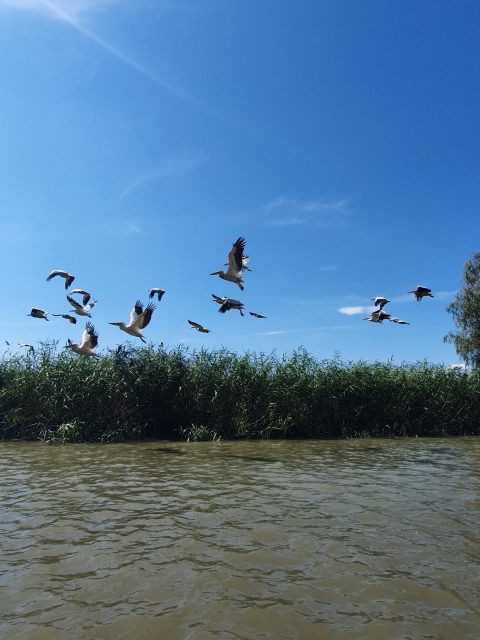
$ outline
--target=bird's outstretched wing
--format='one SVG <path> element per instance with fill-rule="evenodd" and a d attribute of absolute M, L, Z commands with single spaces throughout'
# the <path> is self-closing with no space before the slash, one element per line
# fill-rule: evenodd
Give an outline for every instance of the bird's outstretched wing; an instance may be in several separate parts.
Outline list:
<path fill-rule="evenodd" d="M 138 324 L 138 318 L 143 311 L 143 304 L 141 301 L 137 300 L 133 308 L 130 313 L 130 321 L 129 325 L 132 326 L 135 324 L 139 325 Z"/>
<path fill-rule="evenodd" d="M 66 273 L 65 271 L 59 270 L 52 270 L 49 275 L 48 275 L 46 280 L 49 281 L 53 279 L 54 277 L 59 276 L 65 277 Z"/>
<path fill-rule="evenodd" d="M 149 298 L 152 299 L 153 299 L 156 294 L 159 302 L 160 301 L 165 293 L 165 291 L 159 288 L 153 288 L 149 290 Z"/>
<path fill-rule="evenodd" d="M 144 328 L 150 323 L 153 312 L 154 311 L 156 307 L 152 303 L 148 303 L 148 304 L 145 310 L 140 315 L 139 313 L 138 321 L 138 325 L 140 329 Z"/>
<path fill-rule="evenodd" d="M 94 349 L 98 344 L 98 334 L 95 330 L 94 326 L 90 323 L 86 323 L 85 329 L 82 335 L 82 341 L 79 348 L 85 347 L 89 347 L 87 348 Z"/>
<path fill-rule="evenodd" d="M 250 315 L 254 317 L 263 319 L 267 318 L 267 316 L 257 313 L 253 312 L 249 312 Z"/>
<path fill-rule="evenodd" d="M 75 301 L 72 297 L 67 295 L 67 300 L 75 309 L 76 310 L 82 310 L 83 308 L 83 307 L 79 302 Z"/>
<path fill-rule="evenodd" d="M 243 266 L 243 260 L 245 245 L 245 240 L 243 237 L 239 237 L 235 242 L 232 247 L 228 255 L 228 266 L 227 273 L 233 275 L 237 275 L 241 273 Z"/>

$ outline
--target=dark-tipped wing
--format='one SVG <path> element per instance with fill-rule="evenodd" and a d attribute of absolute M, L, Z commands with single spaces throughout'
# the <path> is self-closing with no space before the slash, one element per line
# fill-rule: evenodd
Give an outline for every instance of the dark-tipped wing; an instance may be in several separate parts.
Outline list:
<path fill-rule="evenodd" d="M 156 307 L 151 303 L 149 303 L 146 308 L 139 316 L 138 321 L 138 325 L 139 329 L 143 329 L 150 323 L 153 312 Z"/>
<path fill-rule="evenodd" d="M 225 300 L 225 298 L 217 296 L 218 295 L 212 294 L 211 294 L 215 302 L 222 305 Z"/>
<path fill-rule="evenodd" d="M 66 273 L 66 272 L 59 270 L 54 270 L 52 271 L 51 271 L 46 280 L 49 281 L 53 279 L 54 277 L 59 276 L 65 277 Z"/>
<path fill-rule="evenodd" d="M 94 325 L 88 322 L 83 333 L 81 346 L 87 346 L 91 349 L 94 349 L 98 344 L 98 334 L 95 330 Z"/>
<path fill-rule="evenodd" d="M 165 291 L 159 288 L 154 288 L 149 290 L 149 298 L 152 299 L 153 299 L 156 294 L 157 296 L 158 301 L 160 301 L 165 293 Z"/>
<path fill-rule="evenodd" d="M 143 311 L 143 304 L 141 301 L 137 300 L 134 306 L 134 310 L 138 317 Z"/>
<path fill-rule="evenodd" d="M 195 329 L 201 332 L 202 332 L 206 333 L 210 331 L 208 330 L 200 324 L 190 320 L 188 320 L 188 323 Z"/>
<path fill-rule="evenodd" d="M 67 295 L 67 301 L 77 310 L 82 310 L 83 308 L 83 306 L 72 298 L 72 297 Z"/>
<path fill-rule="evenodd" d="M 241 272 L 243 267 L 243 260 L 245 245 L 245 240 L 243 237 L 239 237 L 235 242 L 232 247 L 228 255 L 228 272 L 234 274 Z"/>
<path fill-rule="evenodd" d="M 259 318 L 267 318 L 267 316 L 257 313 L 253 312 L 250 312 L 248 313 L 254 317 Z"/>

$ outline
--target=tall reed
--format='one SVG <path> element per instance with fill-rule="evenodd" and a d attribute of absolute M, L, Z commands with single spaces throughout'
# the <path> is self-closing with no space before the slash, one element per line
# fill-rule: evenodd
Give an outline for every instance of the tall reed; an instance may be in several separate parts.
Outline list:
<path fill-rule="evenodd" d="M 55 442 L 80 441 L 114 441 L 145 438 L 186 439 L 285 438 L 326 438 L 467 435 L 480 434 L 480 375 L 478 371 L 460 372 L 425 363 L 402 365 L 315 359 L 302 349 L 283 357 L 261 353 L 236 354 L 224 349 L 192 351 L 180 347 L 172 350 L 149 346 L 109 351 L 98 360 L 81 358 L 63 351 L 58 353 L 55 344 L 45 344 L 35 353 L 3 358 L 0 362 L 0 437 L 39 439 Z"/>

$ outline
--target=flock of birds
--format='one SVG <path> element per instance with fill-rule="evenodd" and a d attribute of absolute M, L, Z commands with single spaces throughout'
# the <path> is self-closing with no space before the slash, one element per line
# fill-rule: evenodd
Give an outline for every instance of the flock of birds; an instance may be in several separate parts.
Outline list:
<path fill-rule="evenodd" d="M 234 243 L 228 254 L 227 271 L 219 270 L 208 274 L 236 284 L 242 292 L 244 288 L 243 272 L 251 270 L 248 265 L 249 258 L 245 253 L 245 239 L 240 236 Z M 138 299 L 130 313 L 129 322 L 109 322 L 132 337 L 139 338 L 142 342 L 146 342 L 142 332 L 149 324 L 156 306 L 150 301 L 146 307 Z M 50 314 L 64 319 L 75 325 L 77 320 L 73 314 L 83 317 L 91 318 L 91 312 L 98 300 L 91 301 L 91 293 L 83 289 L 77 288 L 68 292 L 67 299 L 72 308 L 69 313 L 55 314 Z M 87 321 L 79 343 L 74 343 L 69 338 L 65 347 L 80 355 L 90 357 L 98 357 L 94 350 L 98 345 L 98 334 L 91 322 Z M 374 303 L 375 309 L 370 315 L 363 319 L 375 323 L 381 323 L 385 320 L 401 325 L 408 325 L 409 323 L 384 311 L 384 307 L 391 301 L 382 295 L 371 299 Z M 244 305 L 241 301 L 225 296 L 219 296 L 212 294 L 213 301 L 219 305 L 218 311 L 223 314 L 231 310 L 238 310 L 243 317 Z M 66 271 L 60 270 L 54 270 L 47 276 L 47 282 L 57 277 L 65 279 L 65 289 L 68 291 L 76 277 Z M 418 302 L 425 297 L 433 297 L 431 289 L 423 286 L 417 286 L 415 290 L 408 292 L 413 294 Z M 33 307 L 28 315 L 38 319 L 49 320 L 47 311 Z M 156 297 L 159 303 L 166 292 L 159 288 L 153 288 L 148 290 L 150 300 Z M 189 325 L 195 330 L 201 333 L 207 333 L 211 331 L 199 323 L 188 320 Z M 268 317 L 262 314 L 250 311 L 249 315 L 261 319 Z M 19 345 L 33 350 L 33 345 L 19 343 Z M 73 297 L 80 296 L 81 302 Z"/>
<path fill-rule="evenodd" d="M 244 254 L 246 244 L 244 237 L 239 237 L 234 243 L 228 254 L 227 270 L 215 271 L 209 275 L 217 275 L 222 279 L 237 284 L 241 291 L 244 290 L 242 273 L 251 270 L 248 266 L 248 256 Z M 130 313 L 130 322 L 109 322 L 131 336 L 139 338 L 142 342 L 146 342 L 142 332 L 149 324 L 156 306 L 151 301 L 145 307 L 138 299 Z M 72 308 L 69 313 L 55 314 L 50 314 L 64 319 L 75 325 L 78 320 L 73 314 L 83 317 L 91 318 L 91 312 L 98 300 L 91 301 L 91 293 L 83 289 L 76 288 L 68 292 L 67 299 Z M 74 343 L 69 338 L 65 347 L 80 355 L 90 357 L 98 357 L 94 350 L 98 345 L 98 333 L 91 322 L 87 321 L 79 343 Z M 222 297 L 212 294 L 213 301 L 219 305 L 218 311 L 223 314 L 235 308 L 243 316 L 244 304 L 240 301 L 226 296 Z M 48 275 L 47 282 L 57 277 L 65 279 L 65 291 L 69 289 L 75 279 L 73 275 L 63 270 L 55 269 Z M 32 308 L 28 316 L 48 321 L 48 311 L 36 308 Z M 159 288 L 153 288 L 148 290 L 150 300 L 156 297 L 160 302 L 166 291 Z M 209 329 L 194 321 L 188 320 L 189 325 L 195 330 L 202 333 L 210 333 Z M 268 317 L 262 314 L 250 311 L 249 315 L 261 319 Z M 28 348 L 33 351 L 33 345 L 22 343 L 17 343 L 22 347 Z M 72 296 L 81 296 L 81 302 L 77 300 Z"/>
<path fill-rule="evenodd" d="M 392 301 L 382 296 L 378 296 L 371 299 L 373 301 L 376 308 L 370 315 L 363 319 L 376 323 L 382 323 L 386 320 L 402 325 L 408 325 L 411 324 L 407 321 L 396 317 L 392 318 L 391 315 L 383 310 L 386 304 Z M 414 295 L 417 301 L 421 301 L 425 297 L 434 297 L 430 288 L 418 285 L 416 289 L 409 292 Z"/>

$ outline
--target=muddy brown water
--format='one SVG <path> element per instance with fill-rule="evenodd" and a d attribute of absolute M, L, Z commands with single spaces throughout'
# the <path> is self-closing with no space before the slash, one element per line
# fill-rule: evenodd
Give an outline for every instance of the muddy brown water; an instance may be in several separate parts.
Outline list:
<path fill-rule="evenodd" d="M 0 639 L 5 640 L 118 640 L 259 639 L 478 640 L 480 636 L 480 438 L 444 439 L 195 443 L 158 443 L 51 446 L 33 443 L 0 443 Z"/>

